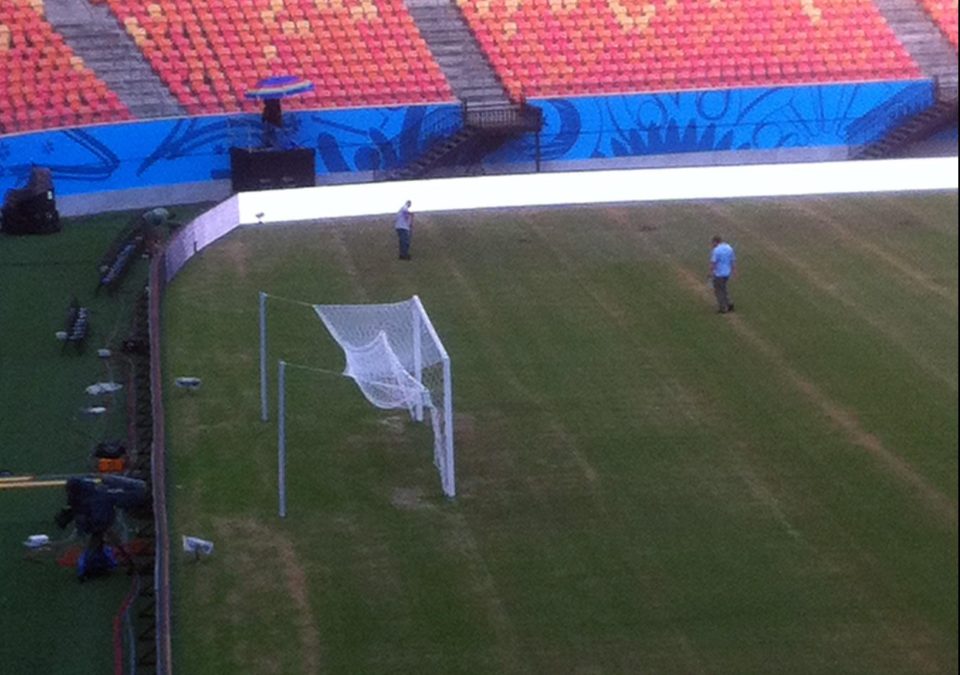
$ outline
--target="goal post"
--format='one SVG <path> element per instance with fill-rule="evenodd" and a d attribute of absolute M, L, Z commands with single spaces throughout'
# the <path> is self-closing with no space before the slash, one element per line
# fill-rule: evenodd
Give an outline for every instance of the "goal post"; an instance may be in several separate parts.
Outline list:
<path fill-rule="evenodd" d="M 439 475 L 444 496 L 453 499 L 456 495 L 451 359 L 418 295 L 397 303 L 342 305 L 314 304 L 280 298 L 259 292 L 261 419 L 267 421 L 267 298 L 275 298 L 312 308 L 343 352 L 347 363 L 341 374 L 354 380 L 368 402 L 381 409 L 407 409 L 414 421 L 428 423 L 432 428 L 434 440 L 433 459 Z M 294 364 L 280 360 L 278 367 L 278 450 L 281 469 L 281 517 L 285 514 L 285 488 L 282 475 L 285 462 L 284 369 Z M 324 370 L 302 366 L 309 370 Z"/>
<path fill-rule="evenodd" d="M 449 356 L 419 297 L 415 295 L 409 300 L 385 304 L 341 305 L 314 305 L 314 309 L 346 356 L 347 364 L 344 374 L 354 379 L 367 399 L 374 405 L 385 409 L 406 407 L 415 421 L 429 421 L 434 434 L 434 463 L 440 475 L 443 492 L 449 498 L 455 497 L 455 461 L 453 435 L 452 379 Z"/>
<path fill-rule="evenodd" d="M 419 343 L 422 337 L 422 331 L 426 332 L 437 349 L 441 360 L 442 368 L 443 409 L 443 432 L 439 448 L 434 448 L 440 459 L 434 457 L 440 471 L 445 494 L 449 497 L 455 497 L 455 464 L 453 438 L 452 376 L 450 358 L 418 296 L 414 294 L 412 301 L 416 315 L 414 333 L 418 343 L 417 356 L 418 360 L 417 371 L 418 382 L 421 378 L 422 360 L 420 356 L 422 352 L 419 348 Z M 418 419 L 422 421 L 422 410 Z"/>

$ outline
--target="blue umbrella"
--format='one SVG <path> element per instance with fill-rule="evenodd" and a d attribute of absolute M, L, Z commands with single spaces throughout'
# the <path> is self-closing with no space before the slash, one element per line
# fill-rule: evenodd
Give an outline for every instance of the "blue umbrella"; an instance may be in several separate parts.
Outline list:
<path fill-rule="evenodd" d="M 259 81 L 254 89 L 245 92 L 245 97 L 249 99 L 262 100 L 280 99 L 313 90 L 314 86 L 312 82 L 293 75 L 287 75 L 267 78 Z"/>

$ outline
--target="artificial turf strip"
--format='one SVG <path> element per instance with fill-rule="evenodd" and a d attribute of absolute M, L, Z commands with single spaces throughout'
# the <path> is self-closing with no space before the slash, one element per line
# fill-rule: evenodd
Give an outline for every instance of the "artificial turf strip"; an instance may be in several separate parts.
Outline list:
<path fill-rule="evenodd" d="M 957 200 L 955 194 L 743 201 L 420 216 L 411 263 L 396 261 L 390 223 L 364 220 L 240 230 L 202 253 L 168 288 L 164 313 L 165 373 L 203 377 L 200 392 L 166 391 L 174 533 L 214 538 L 217 554 L 200 564 L 179 560 L 174 575 L 175 655 L 178 672 L 491 673 L 518 672 L 955 672 L 957 668 Z M 459 497 L 445 502 L 430 460 L 430 433 L 399 414 L 374 411 L 347 380 L 299 372 L 288 379 L 288 519 L 276 518 L 276 427 L 259 422 L 256 297 L 258 291 L 318 302 L 384 302 L 419 294 L 453 358 Z M 278 358 L 335 370 L 343 359 L 308 308 L 270 303 L 271 374 Z M 709 236 L 717 230 L 737 246 L 741 273 L 732 286 L 737 313 L 714 315 L 706 279 Z"/>

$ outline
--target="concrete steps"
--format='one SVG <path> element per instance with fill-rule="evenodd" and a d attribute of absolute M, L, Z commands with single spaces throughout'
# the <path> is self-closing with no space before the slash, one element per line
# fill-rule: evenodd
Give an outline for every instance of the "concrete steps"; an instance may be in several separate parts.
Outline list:
<path fill-rule="evenodd" d="M 106 6 L 93 5 L 86 0 L 46 0 L 45 7 L 46 18 L 64 38 L 73 51 L 84 60 L 85 64 L 114 91 L 135 117 L 146 118 L 186 115 L 185 110 L 180 105 Z"/>
<path fill-rule="evenodd" d="M 500 80 L 481 49 L 458 7 L 450 0 L 407 0 L 407 6 L 417 24 L 418 28 L 458 99 L 467 103 L 507 105 L 511 102 Z"/>
<path fill-rule="evenodd" d="M 938 86 L 938 97 L 947 100 L 956 99 L 957 95 L 958 68 L 957 53 L 933 20 L 915 0 L 874 0 L 892 30 L 926 75 L 936 81 Z"/>

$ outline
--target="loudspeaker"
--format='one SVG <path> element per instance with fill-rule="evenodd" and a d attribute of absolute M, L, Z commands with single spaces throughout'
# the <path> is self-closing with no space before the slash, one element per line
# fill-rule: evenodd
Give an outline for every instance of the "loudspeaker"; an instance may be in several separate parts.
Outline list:
<path fill-rule="evenodd" d="M 26 188 L 7 190 L 1 215 L 0 228 L 5 234 L 17 235 L 24 234 L 46 234 L 58 232 L 60 228 L 59 214 L 56 208 L 52 182 L 49 169 L 34 167 L 31 171 L 30 179 Z"/>
<path fill-rule="evenodd" d="M 289 150 L 259 149 L 251 149 L 232 147 L 230 151 L 232 188 L 234 192 L 301 187 L 311 187 L 315 185 L 315 154 L 313 149 L 302 148 Z"/>

